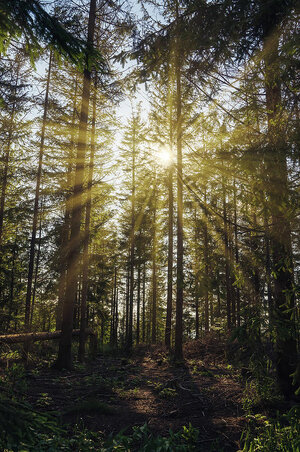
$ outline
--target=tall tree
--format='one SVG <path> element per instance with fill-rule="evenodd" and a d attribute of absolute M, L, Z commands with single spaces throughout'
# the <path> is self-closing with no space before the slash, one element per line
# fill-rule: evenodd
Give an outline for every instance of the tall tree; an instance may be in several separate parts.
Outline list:
<path fill-rule="evenodd" d="M 80 232 L 83 206 L 82 202 L 84 178 L 85 152 L 86 154 L 88 117 L 91 85 L 91 71 L 89 58 L 87 53 L 86 58 L 83 80 L 83 87 L 79 127 L 79 136 L 78 140 L 74 183 L 71 216 L 71 222 L 70 245 L 68 250 L 67 263 L 67 273 L 66 290 L 63 308 L 62 330 L 57 361 L 57 368 L 72 368 L 72 359 L 71 348 L 73 324 L 73 311 L 80 269 L 81 236 Z M 88 34 L 87 41 L 89 46 L 93 46 L 96 17 L 96 0 L 90 0 L 90 6 L 88 24 Z"/>
<path fill-rule="evenodd" d="M 45 138 L 49 100 L 50 79 L 51 75 L 52 62 L 53 56 L 50 51 L 47 75 L 45 96 L 43 110 L 43 116 L 41 134 L 38 164 L 35 193 L 32 228 L 30 247 L 28 271 L 26 299 L 25 304 L 25 330 L 29 332 L 30 326 L 31 299 L 32 297 L 32 284 L 33 280 L 34 264 L 38 219 L 40 196 L 40 191 L 42 176 L 42 169 L 45 144 Z"/>

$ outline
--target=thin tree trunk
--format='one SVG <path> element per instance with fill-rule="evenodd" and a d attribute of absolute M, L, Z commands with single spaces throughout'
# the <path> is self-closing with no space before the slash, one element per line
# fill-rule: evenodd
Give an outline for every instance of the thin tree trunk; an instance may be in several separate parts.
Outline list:
<path fill-rule="evenodd" d="M 118 310 L 118 296 L 117 277 L 117 270 L 116 268 L 115 277 L 115 306 L 114 319 L 115 317 L 114 326 L 114 340 L 113 342 L 115 347 L 117 346 L 118 342 L 118 325 L 119 321 Z"/>
<path fill-rule="evenodd" d="M 204 222 L 203 232 L 204 234 L 204 254 L 205 276 L 205 303 L 204 307 L 205 313 L 205 321 L 204 319 L 205 327 L 205 333 L 209 332 L 209 296 L 208 291 L 209 277 L 209 273 L 208 252 L 208 236 L 207 225 L 206 220 L 207 222 L 207 218 L 205 215 Z M 206 205 L 206 189 L 205 187 L 204 196 L 204 201 Z"/>
<path fill-rule="evenodd" d="M 133 341 L 133 310 L 134 288 L 134 280 L 135 242 L 135 194 L 136 190 L 135 181 L 136 159 L 135 126 L 133 132 L 132 149 L 132 179 L 131 202 L 131 222 L 130 245 L 130 279 L 129 302 L 129 316 L 128 327 L 127 342 L 126 347 L 128 353 L 131 350 Z"/>
<path fill-rule="evenodd" d="M 234 276 L 233 272 L 234 268 L 234 246 L 233 231 L 233 227 L 231 222 L 229 222 L 228 229 L 228 236 L 229 234 L 228 243 L 229 247 L 228 251 L 229 257 L 230 279 L 231 302 L 231 319 L 232 327 L 235 328 L 236 326 L 236 296 L 234 288 Z"/>
<path fill-rule="evenodd" d="M 115 311 L 115 289 L 116 291 L 115 284 L 115 270 L 114 273 L 112 280 L 112 290 L 111 299 L 110 326 L 110 345 L 113 346 L 114 336 L 114 329 L 115 315 L 114 317 Z"/>
<path fill-rule="evenodd" d="M 44 152 L 45 133 L 46 129 L 47 118 L 49 102 L 49 95 L 50 81 L 52 66 L 52 62 L 53 56 L 51 51 L 50 53 L 46 86 L 46 90 L 44 104 L 43 120 L 42 124 L 41 137 L 38 166 L 36 184 L 34 205 L 32 229 L 30 248 L 28 272 L 27 283 L 27 289 L 25 307 L 25 331 L 30 332 L 30 317 L 31 305 L 32 287 L 34 267 L 35 248 L 38 217 L 39 205 L 40 189 L 42 174 L 42 168 Z"/>
<path fill-rule="evenodd" d="M 157 198 L 156 179 L 156 173 L 154 183 L 155 185 L 153 193 L 154 199 L 153 225 L 153 236 L 152 269 L 152 333 L 151 342 L 155 345 L 157 338 L 157 266 L 156 261 L 157 257 L 156 255 L 157 251 L 157 247 L 156 238 L 157 233 L 156 229 L 157 203 L 156 196 Z"/>
<path fill-rule="evenodd" d="M 42 225 L 42 217 L 40 214 L 39 238 L 38 241 L 38 246 L 36 259 L 35 272 L 34 284 L 33 288 L 32 299 L 30 317 L 30 329 L 31 331 L 34 312 L 35 301 L 36 295 L 37 286 L 37 282 L 39 267 L 40 255 L 41 249 L 41 245 Z M 42 211 L 42 206 L 41 209 Z"/>
<path fill-rule="evenodd" d="M 136 343 L 139 344 L 140 340 L 140 311 L 141 291 L 141 268 L 140 259 L 139 257 L 138 270 L 137 289 L 137 320 L 136 339 Z"/>
<path fill-rule="evenodd" d="M 13 135 L 13 127 L 16 105 L 16 100 L 14 100 L 8 130 L 8 139 L 5 156 L 4 161 L 4 167 L 3 172 L 1 192 L 0 205 L 0 248 L 2 244 L 3 225 L 4 217 L 4 210 L 5 204 L 6 194 L 8 179 L 8 174 L 9 162 L 11 147 L 11 143 Z M 16 77 L 14 95 L 16 99 L 16 91 L 18 82 L 19 70 L 18 68 L 17 79 Z"/>
<path fill-rule="evenodd" d="M 128 342 L 128 338 L 129 320 L 129 297 L 130 283 L 130 279 L 129 266 L 127 263 L 126 279 L 126 317 L 125 340 L 125 344 L 126 346 Z"/>
<path fill-rule="evenodd" d="M 199 286 L 198 278 L 196 275 L 195 293 L 195 338 L 198 339 L 199 339 L 199 300 L 198 289 L 199 291 L 198 284 Z"/>
<path fill-rule="evenodd" d="M 167 309 L 166 316 L 165 339 L 165 343 L 166 347 L 170 349 L 171 345 L 171 326 L 172 320 L 173 298 L 173 226 L 174 206 L 173 183 L 173 174 L 174 170 L 173 159 L 173 101 L 172 103 L 173 95 L 172 90 L 170 94 L 169 121 L 169 127 L 170 147 L 171 161 L 168 172 L 168 259 L 167 282 Z M 171 71 L 172 73 L 172 66 Z"/>
<path fill-rule="evenodd" d="M 271 275 L 271 267 L 270 244 L 269 235 L 268 218 L 266 213 L 265 215 L 264 221 L 265 231 L 265 254 L 266 258 L 265 262 L 266 272 L 267 296 L 268 302 L 269 326 L 270 334 L 272 337 L 272 331 L 274 323 L 273 315 L 274 313 L 274 309 L 272 296 Z"/>
<path fill-rule="evenodd" d="M 231 287 L 230 276 L 229 255 L 229 251 L 228 230 L 227 209 L 226 196 L 224 178 L 222 178 L 223 204 L 224 229 L 224 243 L 225 265 L 225 270 L 226 292 L 226 308 L 227 324 L 227 328 L 230 332 L 232 326 L 231 319 Z"/>
<path fill-rule="evenodd" d="M 237 269 L 238 271 L 239 261 L 239 249 L 238 238 L 237 217 L 237 205 L 236 186 L 236 182 L 234 178 L 234 240 L 235 256 L 235 260 Z M 240 327 L 240 289 L 237 285 L 236 294 L 236 310 L 237 326 Z"/>
<path fill-rule="evenodd" d="M 92 123 L 91 134 L 91 144 L 90 159 L 88 171 L 87 196 L 86 204 L 85 227 L 83 249 L 83 265 L 81 306 L 80 327 L 81 333 L 79 339 L 79 360 L 83 363 L 85 356 L 85 346 L 86 338 L 85 331 L 87 324 L 86 313 L 87 315 L 87 300 L 89 280 L 88 282 L 89 274 L 89 255 L 90 233 L 91 214 L 92 202 L 93 170 L 94 172 L 95 143 L 96 108 L 97 92 L 97 76 L 96 74 L 95 81 L 93 103 Z"/>
<path fill-rule="evenodd" d="M 75 140 L 75 128 L 77 112 L 77 98 L 78 80 L 76 74 L 73 102 L 73 107 L 71 127 L 70 145 L 68 155 L 67 176 L 67 180 L 66 184 L 67 190 L 65 205 L 64 221 L 61 235 L 60 256 L 60 276 L 58 288 L 58 302 L 56 312 L 56 330 L 61 330 L 62 322 L 63 306 L 65 295 L 67 271 L 67 258 L 70 230 L 70 218 L 72 207 L 72 197 L 70 193 L 72 185 L 73 167 L 73 161 L 74 157 L 73 155 Z"/>
<path fill-rule="evenodd" d="M 86 150 L 88 117 L 91 81 L 91 74 L 87 64 L 87 66 L 84 71 L 82 100 L 79 127 L 79 137 L 78 141 L 73 196 L 73 202 L 71 216 L 71 225 L 70 246 L 67 258 L 67 275 L 66 292 L 63 309 L 62 333 L 59 345 L 58 359 L 56 364 L 58 368 L 72 368 L 72 355 L 71 351 L 74 303 L 76 294 L 80 269 L 81 234 L 80 234 L 82 211 L 82 202 L 84 175 L 84 167 Z M 96 9 L 96 0 L 90 0 L 90 7 L 88 29 L 88 40 L 89 45 L 93 45 L 95 27 Z"/>
<path fill-rule="evenodd" d="M 7 325 L 7 329 L 9 330 L 11 319 L 12 321 L 12 316 L 14 297 L 14 286 L 15 280 L 14 282 L 15 272 L 15 265 L 17 246 L 17 231 L 16 234 L 13 248 L 12 253 L 12 263 L 11 274 L 10 289 L 9 308 L 8 318 Z"/>
<path fill-rule="evenodd" d="M 142 338 L 144 344 L 145 342 L 145 311 L 146 305 L 145 307 L 146 297 L 146 263 L 144 260 L 143 271 L 143 286 L 142 305 Z"/>
<path fill-rule="evenodd" d="M 176 302 L 176 314 L 175 337 L 175 359 L 181 360 L 183 356 L 182 343 L 183 345 L 183 286 L 184 282 L 183 271 L 183 182 L 182 147 L 182 104 L 181 81 L 181 58 L 180 41 L 177 37 L 176 62 L 175 66 L 176 80 L 176 107 L 177 113 L 176 124 L 177 160 L 177 279 Z M 178 1 L 176 1 L 176 20 L 179 21 Z"/>

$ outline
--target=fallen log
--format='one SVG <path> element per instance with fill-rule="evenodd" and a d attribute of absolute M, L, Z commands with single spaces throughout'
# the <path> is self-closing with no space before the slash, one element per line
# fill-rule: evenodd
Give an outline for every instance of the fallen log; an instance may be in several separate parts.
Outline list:
<path fill-rule="evenodd" d="M 48 332 L 34 332 L 14 334 L 0 335 L 0 344 L 10 344 L 26 342 L 46 341 L 47 340 L 59 339 L 61 335 L 61 331 L 59 329 L 58 331 Z M 96 337 L 96 333 L 90 329 L 86 329 L 86 335 L 89 336 Z M 78 337 L 80 333 L 80 329 L 74 329 L 72 333 L 72 337 Z"/>

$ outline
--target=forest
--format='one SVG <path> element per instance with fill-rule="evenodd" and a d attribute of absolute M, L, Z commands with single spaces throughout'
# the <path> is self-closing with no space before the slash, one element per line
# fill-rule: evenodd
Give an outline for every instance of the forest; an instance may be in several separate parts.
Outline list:
<path fill-rule="evenodd" d="M 1 452 L 111 451 L 178 452 L 300 452 L 300 362 L 299 358 L 300 230 L 300 151 L 299 3 L 295 0 L 0 0 L 0 443 Z"/>

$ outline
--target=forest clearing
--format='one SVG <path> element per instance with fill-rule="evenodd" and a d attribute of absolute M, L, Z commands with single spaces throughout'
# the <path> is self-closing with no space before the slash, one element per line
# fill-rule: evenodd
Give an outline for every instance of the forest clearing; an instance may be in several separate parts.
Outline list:
<path fill-rule="evenodd" d="M 293 0 L 0 0 L 0 452 L 100 451 L 149 452 L 257 452 L 300 452 L 299 283 L 300 279 L 299 140 L 299 4 Z"/>

